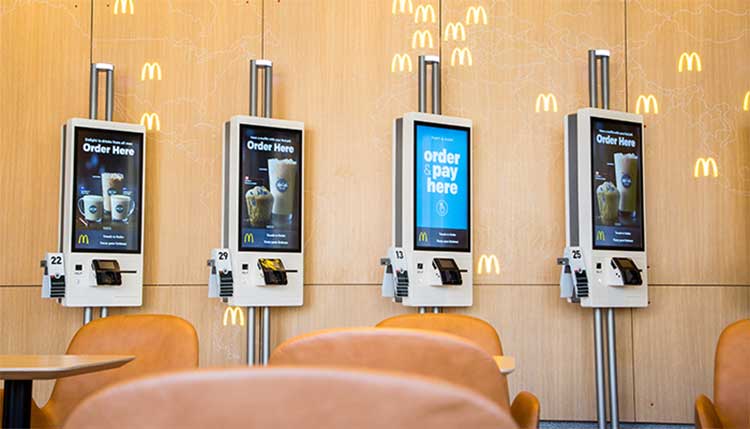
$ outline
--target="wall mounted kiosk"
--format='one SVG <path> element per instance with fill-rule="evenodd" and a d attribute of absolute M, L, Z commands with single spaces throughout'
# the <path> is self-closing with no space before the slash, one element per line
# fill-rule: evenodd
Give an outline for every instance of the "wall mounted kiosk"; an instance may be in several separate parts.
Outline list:
<path fill-rule="evenodd" d="M 303 196 L 304 158 L 303 153 L 304 123 L 271 119 L 272 97 L 272 62 L 267 60 L 252 60 L 251 65 L 251 116 L 233 116 L 225 125 L 224 132 L 222 228 L 222 248 L 213 249 L 210 261 L 209 297 L 218 298 L 229 305 L 248 307 L 248 364 L 256 363 L 255 322 L 255 307 L 263 307 L 263 316 L 261 322 L 261 363 L 266 364 L 270 353 L 270 306 L 301 306 L 303 302 L 303 263 L 304 211 Z M 257 117 L 258 88 L 258 68 L 265 68 L 264 117 Z"/>
<path fill-rule="evenodd" d="M 69 119 L 62 128 L 59 249 L 54 253 L 48 253 L 42 263 L 44 270 L 42 297 L 58 300 L 64 306 L 85 307 L 84 324 L 92 319 L 91 307 L 101 307 L 101 316 L 106 317 L 108 307 L 138 306 L 142 305 L 143 267 L 143 231 L 145 192 L 145 169 L 146 135 L 144 125 L 112 122 L 114 66 L 98 63 L 91 66 L 90 99 L 90 119 Z M 98 100 L 98 74 L 101 70 L 107 73 L 106 121 L 96 120 Z"/>
<path fill-rule="evenodd" d="M 472 306 L 472 270 L 471 233 L 472 197 L 471 156 L 472 120 L 440 115 L 440 58 L 433 56 L 419 56 L 419 113 L 408 113 L 394 123 L 393 242 L 387 257 L 380 260 L 385 269 L 381 294 L 407 306 L 418 307 L 422 313 L 426 307 L 433 307 L 433 312 L 439 312 L 441 307 Z M 433 114 L 426 114 L 426 69 L 428 64 L 432 64 L 433 86 Z"/>
<path fill-rule="evenodd" d="M 562 297 L 586 307 L 594 308 L 597 398 L 597 409 L 599 428 L 606 429 L 605 391 L 602 308 L 607 308 L 607 324 L 610 402 L 610 413 L 613 429 L 619 428 L 614 308 L 634 308 L 648 305 L 645 215 L 644 154 L 643 118 L 639 115 L 609 110 L 609 51 L 592 49 L 589 53 L 589 79 L 591 108 L 583 108 L 565 118 L 566 247 L 564 256 L 557 261 L 562 267 L 560 283 Z M 602 98 L 603 109 L 597 108 L 597 61 L 601 62 Z"/>

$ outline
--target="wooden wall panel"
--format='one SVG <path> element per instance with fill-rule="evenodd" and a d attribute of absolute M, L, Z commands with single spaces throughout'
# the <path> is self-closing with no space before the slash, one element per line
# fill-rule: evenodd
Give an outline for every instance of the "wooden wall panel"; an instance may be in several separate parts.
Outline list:
<path fill-rule="evenodd" d="M 450 40 L 442 42 L 444 114 L 468 117 L 474 120 L 474 254 L 497 255 L 501 272 L 476 276 L 479 284 L 557 284 L 560 271 L 554 260 L 563 253 L 565 242 L 563 119 L 565 114 L 588 105 L 587 49 L 604 48 L 611 50 L 611 108 L 625 108 L 624 5 L 623 1 L 526 1 L 442 0 L 442 25 L 445 33 L 449 24 L 460 22 L 466 27 L 466 40 Z M 473 65 L 461 64 L 455 49 L 470 49 Z M 475 24 L 470 7 L 482 7 L 488 17 L 486 26 L 481 18 Z M 540 95 L 553 97 L 546 112 Z"/>
<path fill-rule="evenodd" d="M 437 0 L 403 2 L 412 5 L 415 11 L 418 5 L 430 5 L 436 14 L 436 22 L 415 24 L 414 14 L 402 13 L 392 14 L 391 1 L 377 0 L 357 0 L 353 1 L 265 0 L 265 55 L 274 61 L 276 101 L 275 116 L 304 121 L 306 126 L 306 186 L 305 281 L 310 284 L 352 284 L 381 282 L 382 274 L 378 259 L 386 254 L 391 238 L 391 214 L 392 128 L 393 119 L 417 108 L 416 69 L 418 53 L 436 53 L 439 40 L 437 17 L 439 10 Z M 411 37 L 417 29 L 430 31 L 435 49 L 411 49 Z M 392 58 L 397 53 L 410 55 L 414 72 L 391 73 Z"/>
<path fill-rule="evenodd" d="M 714 354 L 719 335 L 726 326 L 737 320 L 750 317 L 750 288 L 746 286 L 734 287 L 671 286 L 667 287 L 652 287 L 651 292 L 651 306 L 646 310 L 633 310 L 633 349 L 635 376 L 636 417 L 640 421 L 679 422 L 692 422 L 694 401 L 700 393 L 713 398 L 713 380 Z"/>
<path fill-rule="evenodd" d="M 3 244 L 0 248 L 0 286 L 41 284 L 41 273 L 39 263 L 45 252 L 56 250 L 58 241 L 57 229 L 59 202 L 60 128 L 69 117 L 86 115 L 88 98 L 88 73 L 90 38 L 90 0 L 54 0 L 50 1 L 0 1 L 0 129 L 0 199 L 3 203 L 0 218 L 0 234 Z"/>
<path fill-rule="evenodd" d="M 656 284 L 713 284 L 733 285 L 750 283 L 750 267 L 747 255 L 750 250 L 750 224 L 747 220 L 750 203 L 750 112 L 743 111 L 743 97 L 750 88 L 747 77 L 750 71 L 750 3 L 742 0 L 726 1 L 692 0 L 679 2 L 663 1 L 628 1 L 628 50 L 629 110 L 636 111 L 639 96 L 653 95 L 658 103 L 658 115 L 652 111 L 645 115 L 646 129 L 648 224 L 648 244 L 651 281 Z M 713 157 L 718 165 L 718 177 L 693 177 L 697 159 Z M 688 71 L 686 62 L 682 74 L 678 70 L 681 53 L 700 55 L 702 71 Z"/>
<path fill-rule="evenodd" d="M 169 2 L 134 0 L 134 14 L 114 14 L 112 8 L 116 3 L 109 0 L 94 1 L 93 27 L 93 56 L 95 61 L 115 63 L 115 121 L 139 122 L 144 113 L 159 114 L 161 129 L 148 132 L 147 188 L 145 227 L 145 284 L 205 284 L 207 277 L 205 263 L 211 248 L 220 244 L 221 213 L 221 136 L 223 123 L 233 115 L 248 113 L 249 60 L 261 56 L 261 0 L 208 2 L 200 0 L 182 0 Z M 141 80 L 142 67 L 147 62 L 159 62 L 163 80 Z"/>

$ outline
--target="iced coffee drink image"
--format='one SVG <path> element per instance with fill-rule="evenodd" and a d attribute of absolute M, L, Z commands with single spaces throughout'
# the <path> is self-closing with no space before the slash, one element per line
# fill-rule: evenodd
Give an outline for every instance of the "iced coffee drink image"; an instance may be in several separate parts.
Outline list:
<path fill-rule="evenodd" d="M 121 173 L 105 172 L 101 174 L 103 205 L 104 213 L 111 214 L 111 196 L 113 195 L 122 194 L 124 183 L 124 175 Z"/>
<path fill-rule="evenodd" d="M 273 205 L 274 203 L 274 197 L 266 187 L 262 186 L 256 186 L 246 191 L 245 198 L 250 223 L 252 226 L 261 227 L 265 226 L 271 223 Z"/>
<path fill-rule="evenodd" d="M 637 155 L 628 153 L 629 154 L 616 153 L 614 156 L 617 187 L 620 194 L 619 207 L 619 211 L 631 216 L 635 216 L 638 209 L 638 200 L 639 160 Z"/>
<path fill-rule="evenodd" d="M 596 195 L 601 224 L 606 225 L 614 225 L 618 218 L 618 207 L 620 199 L 620 194 L 616 186 L 611 182 L 607 181 L 597 187 Z"/>
<path fill-rule="evenodd" d="M 279 216 L 281 219 L 290 221 L 292 216 L 296 199 L 297 162 L 290 159 L 268 159 L 268 170 L 270 186 L 270 190 L 274 199 L 272 212 L 274 216 Z"/>

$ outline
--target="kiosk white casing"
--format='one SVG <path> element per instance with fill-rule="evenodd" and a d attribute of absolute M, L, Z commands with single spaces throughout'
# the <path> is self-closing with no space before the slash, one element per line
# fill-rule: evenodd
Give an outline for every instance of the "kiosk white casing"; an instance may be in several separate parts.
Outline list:
<path fill-rule="evenodd" d="M 641 173 L 639 178 L 643 201 L 642 219 L 643 237 L 642 250 L 605 250 L 595 249 L 593 241 L 594 233 L 594 206 L 593 183 L 592 135 L 591 128 L 592 118 L 600 118 L 628 122 L 640 125 L 642 137 L 643 117 L 637 114 L 594 108 L 583 108 L 565 118 L 565 128 L 566 247 L 565 256 L 570 262 L 569 267 L 573 269 L 584 269 L 587 280 L 587 290 L 574 292 L 582 307 L 603 308 L 623 308 L 644 307 L 648 306 L 648 280 L 646 246 L 647 241 L 645 223 L 645 185 L 644 174 L 645 166 L 643 144 L 641 150 Z M 631 259 L 639 269 L 642 280 L 642 285 L 624 285 L 622 277 L 612 260 L 619 257 Z M 566 277 L 565 266 L 561 277 Z M 571 288 L 569 298 L 574 296 Z"/>
<path fill-rule="evenodd" d="M 72 252 L 73 228 L 74 191 L 74 158 L 76 149 L 75 132 L 77 127 L 137 133 L 142 134 L 141 197 L 139 210 L 145 214 L 146 164 L 145 160 L 146 146 L 146 131 L 143 125 L 88 119 L 74 118 L 67 121 L 62 130 L 61 170 L 63 174 L 60 190 L 61 212 L 61 226 L 59 230 L 59 248 L 63 257 L 65 281 L 64 297 L 58 299 L 63 306 L 78 307 L 100 306 L 105 307 L 142 306 L 143 268 L 143 215 L 140 216 L 140 251 L 136 253 L 94 252 L 90 253 Z M 120 270 L 128 273 L 122 274 L 122 284 L 118 286 L 98 286 L 95 273 L 92 267 L 93 260 L 112 259 L 120 263 Z M 44 284 L 42 294 L 49 299 L 49 285 Z M 47 263 L 49 269 L 50 258 L 48 254 Z M 45 284 L 50 280 L 45 277 Z"/>
<path fill-rule="evenodd" d="M 302 153 L 298 184 L 300 192 L 304 195 L 304 123 L 300 122 L 251 116 L 236 115 L 225 123 L 224 131 L 223 164 L 222 235 L 221 241 L 223 248 L 229 251 L 233 285 L 231 294 L 222 291 L 215 275 L 209 283 L 209 297 L 222 298 L 228 305 L 252 307 L 303 306 L 304 252 L 304 198 L 301 198 L 300 241 L 299 252 L 292 252 L 267 250 L 259 251 L 247 251 L 241 250 L 238 242 L 240 233 L 238 216 L 240 211 L 239 198 L 241 191 L 239 182 L 240 166 L 241 125 L 257 126 L 300 131 Z M 281 259 L 287 272 L 287 285 L 266 285 L 263 272 L 259 265 L 260 258 Z M 215 265 L 221 269 L 218 252 L 224 249 L 214 249 L 212 257 Z"/>
<path fill-rule="evenodd" d="M 394 177 L 393 184 L 393 215 L 392 246 L 389 250 L 390 269 L 406 271 L 408 275 L 408 291 L 397 287 L 396 274 L 385 272 L 382 296 L 391 297 L 407 306 L 418 307 L 454 307 L 471 306 L 473 301 L 473 269 L 471 225 L 473 212 L 471 191 L 473 183 L 470 164 L 472 160 L 472 120 L 426 113 L 411 112 L 394 121 L 393 164 Z M 463 252 L 446 250 L 416 250 L 415 235 L 415 153 L 416 149 L 415 132 L 415 122 L 464 128 L 468 129 L 468 197 L 469 201 L 468 218 L 468 251 Z M 452 258 L 460 271 L 462 285 L 443 285 L 440 273 L 433 263 L 434 258 Z"/>

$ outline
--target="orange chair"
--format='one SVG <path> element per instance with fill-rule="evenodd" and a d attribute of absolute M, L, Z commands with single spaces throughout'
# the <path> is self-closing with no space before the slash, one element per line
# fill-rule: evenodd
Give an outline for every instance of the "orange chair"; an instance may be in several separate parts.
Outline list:
<path fill-rule="evenodd" d="M 465 315 L 440 313 L 439 314 L 429 313 L 427 314 L 407 314 L 388 318 L 378 323 L 376 327 L 417 329 L 442 332 L 459 336 L 475 343 L 492 356 L 503 356 L 502 342 L 493 326 L 481 319 Z M 540 406 L 538 399 L 531 393 L 522 391 L 515 398 L 511 406 L 511 413 L 521 428 L 535 428 L 539 426 Z M 502 377 L 503 383 L 507 386 L 507 379 Z"/>
<path fill-rule="evenodd" d="M 750 319 L 736 322 L 725 328 L 719 338 L 715 356 L 714 381 L 714 403 L 703 394 L 698 397 L 695 404 L 695 423 L 697 429 L 717 429 L 746 428 L 750 427 Z"/>
<path fill-rule="evenodd" d="M 190 323 L 178 317 L 163 315 L 124 315 L 95 320 L 79 329 L 71 341 L 66 354 L 97 354 L 134 355 L 135 359 L 121 368 L 106 371 L 60 379 L 56 382 L 50 398 L 46 405 L 41 409 L 32 403 L 31 425 L 36 428 L 61 427 L 74 407 L 89 395 L 102 388 L 120 381 L 134 378 L 140 376 L 175 370 L 197 368 L 199 359 L 198 342 L 196 331 Z"/>
<path fill-rule="evenodd" d="M 71 415 L 64 427 L 69 429 L 192 428 L 265 428 L 288 429 L 313 428 L 338 429 L 405 429 L 428 427 L 433 429 L 474 428 L 510 429 L 517 427 L 508 413 L 483 397 L 467 389 L 433 380 L 382 373 L 302 368 L 242 368 L 244 369 L 191 371 L 147 378 L 110 387 L 85 400 Z"/>
<path fill-rule="evenodd" d="M 413 374 L 442 380 L 469 388 L 487 397 L 505 410 L 510 411 L 507 384 L 503 376 L 498 374 L 498 369 L 492 357 L 475 344 L 455 335 L 411 329 L 369 328 L 353 328 L 318 331 L 287 340 L 273 351 L 270 360 L 270 365 L 343 367 L 380 370 Z"/>

